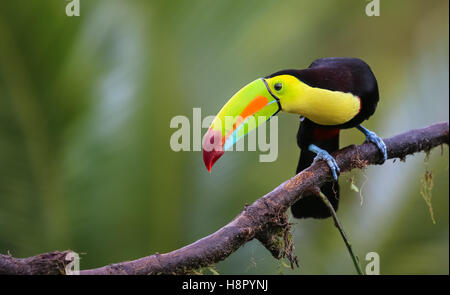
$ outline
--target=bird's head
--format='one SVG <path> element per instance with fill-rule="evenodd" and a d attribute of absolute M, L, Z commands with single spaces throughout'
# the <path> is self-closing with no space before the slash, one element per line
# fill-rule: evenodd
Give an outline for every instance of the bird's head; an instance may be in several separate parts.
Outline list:
<path fill-rule="evenodd" d="M 288 74 L 289 71 L 282 71 L 254 81 L 245 86 L 229 99 L 216 116 L 203 139 L 203 160 L 209 172 L 216 161 L 241 138 L 264 123 L 280 111 L 302 115 L 319 124 L 328 125 L 334 125 L 349 121 L 359 110 L 360 102 L 355 100 L 353 95 L 349 94 L 311 87 L 293 75 Z M 340 103 L 336 103 L 336 96 L 343 96 L 337 98 Z"/>

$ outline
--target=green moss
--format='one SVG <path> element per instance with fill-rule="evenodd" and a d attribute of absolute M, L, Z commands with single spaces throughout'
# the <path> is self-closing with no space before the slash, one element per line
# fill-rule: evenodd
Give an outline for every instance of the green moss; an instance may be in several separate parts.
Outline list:
<path fill-rule="evenodd" d="M 421 188 L 420 193 L 423 198 L 425 201 L 429 209 L 430 216 L 433 223 L 433 224 L 437 224 L 434 217 L 434 213 L 432 205 L 432 190 L 434 185 L 433 176 L 432 172 L 427 168 L 421 180 L 422 185 Z"/>

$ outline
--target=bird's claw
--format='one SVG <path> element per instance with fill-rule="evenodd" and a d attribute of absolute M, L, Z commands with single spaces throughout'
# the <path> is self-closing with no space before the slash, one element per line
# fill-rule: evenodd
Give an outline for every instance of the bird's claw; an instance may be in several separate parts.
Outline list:
<path fill-rule="evenodd" d="M 323 150 L 319 151 L 313 161 L 322 160 L 326 161 L 332 173 L 333 178 L 336 182 L 338 180 L 338 176 L 340 173 L 340 169 L 336 161 L 327 151 Z"/>
<path fill-rule="evenodd" d="M 371 131 L 368 131 L 366 135 L 366 141 L 374 143 L 378 148 L 382 154 L 382 160 L 380 164 L 383 164 L 387 159 L 387 149 L 385 144 L 383 140 L 375 133 Z"/>

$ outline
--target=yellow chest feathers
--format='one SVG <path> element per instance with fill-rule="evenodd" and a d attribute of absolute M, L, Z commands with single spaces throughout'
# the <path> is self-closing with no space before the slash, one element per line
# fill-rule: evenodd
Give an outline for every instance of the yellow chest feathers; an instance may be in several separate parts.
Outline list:
<path fill-rule="evenodd" d="M 345 123 L 349 121 L 359 113 L 361 105 L 360 98 L 350 93 L 346 93 L 338 91 L 334 91 L 312 87 L 300 81 L 295 77 L 288 75 L 282 75 L 271 78 L 271 87 L 277 83 L 283 83 L 283 87 L 280 92 L 274 91 L 274 94 L 279 97 L 283 111 L 302 115 L 314 122 L 321 125 L 337 125 Z"/>

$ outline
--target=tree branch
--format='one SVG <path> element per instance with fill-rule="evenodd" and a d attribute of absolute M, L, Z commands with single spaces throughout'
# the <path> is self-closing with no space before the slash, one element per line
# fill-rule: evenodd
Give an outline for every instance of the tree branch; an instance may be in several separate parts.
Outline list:
<path fill-rule="evenodd" d="M 256 238 L 278 259 L 285 257 L 291 262 L 291 266 L 298 263 L 293 253 L 293 244 L 286 212 L 291 205 L 301 198 L 302 193 L 331 180 L 330 169 L 324 161 L 319 161 L 280 185 L 272 191 L 255 201 L 252 205 L 248 206 L 229 223 L 214 233 L 180 249 L 164 254 L 156 254 L 135 260 L 113 264 L 91 270 L 82 270 L 80 274 L 91 275 L 122 274 L 179 274 L 188 273 L 192 270 L 211 265 L 224 259 L 250 240 Z M 404 160 L 407 155 L 422 151 L 427 152 L 436 146 L 449 143 L 449 122 L 443 122 L 421 129 L 412 130 L 385 140 L 389 159 L 398 158 Z M 10 256 L 0 255 L 0 274 L 52 274 L 61 273 L 61 265 L 65 265 L 65 252 L 54 252 L 23 259 L 17 259 Z M 332 154 L 340 167 L 341 173 L 379 163 L 380 159 L 380 154 L 376 146 L 370 143 L 365 143 L 359 146 L 351 145 Z"/>
<path fill-rule="evenodd" d="M 65 274 L 65 267 L 70 261 L 66 260 L 67 254 L 71 252 L 70 250 L 61 252 L 57 251 L 41 254 L 27 258 L 23 258 L 21 259 L 15 258 L 10 255 L 4 255 L 0 254 L 0 275 L 10 274 L 21 275 L 52 275 Z"/>

